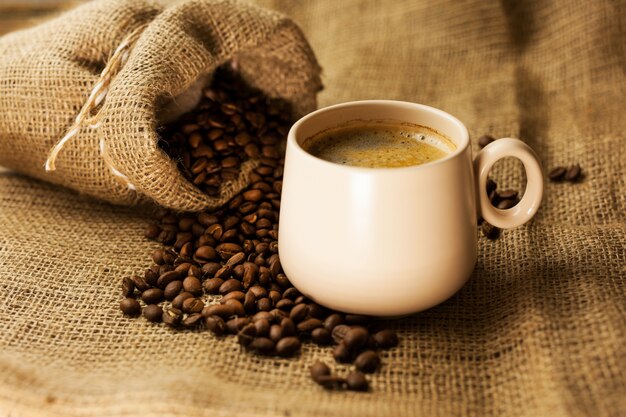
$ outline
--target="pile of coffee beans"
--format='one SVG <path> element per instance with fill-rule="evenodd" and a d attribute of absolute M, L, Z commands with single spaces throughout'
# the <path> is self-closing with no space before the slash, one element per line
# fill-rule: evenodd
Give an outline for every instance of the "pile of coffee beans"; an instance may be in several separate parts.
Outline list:
<path fill-rule="evenodd" d="M 179 162 L 179 169 L 192 182 L 207 194 L 213 196 L 218 195 L 220 186 L 224 181 L 236 179 L 239 175 L 241 163 L 251 158 L 269 162 L 268 166 L 277 167 L 275 161 L 282 156 L 281 144 L 291 125 L 291 108 L 284 100 L 268 99 L 260 92 L 248 87 L 231 65 L 224 65 L 216 69 L 211 87 L 205 90 L 202 99 L 195 110 L 182 116 L 175 122 L 164 127 L 160 133 L 161 139 L 158 143 L 171 157 Z"/>
<path fill-rule="evenodd" d="M 250 175 L 251 185 L 219 210 L 194 214 L 160 213 L 156 223 L 146 227 L 145 236 L 165 245 L 152 254 L 153 264 L 142 274 L 123 278 L 120 310 L 127 316 L 143 316 L 146 320 L 178 329 L 205 329 L 217 336 L 234 335 L 244 349 L 255 354 L 291 357 L 299 353 L 302 342 L 332 347 L 336 362 L 354 364 L 354 371 L 345 377 L 333 375 L 326 364 L 316 363 L 311 369 L 312 379 L 326 389 L 369 390 L 366 375 L 380 368 L 380 351 L 398 346 L 398 335 L 365 316 L 335 312 L 316 304 L 293 287 L 282 269 L 278 253 L 277 231 L 284 159 L 276 144 L 284 139 L 292 120 L 275 109 L 286 108 L 244 85 L 232 72 L 222 67 L 204 93 L 205 98 L 199 107 L 176 124 L 167 128 L 162 140 L 170 142 L 163 147 L 182 157 L 182 166 L 196 177 L 207 174 L 198 184 L 206 190 L 216 188 L 217 180 L 207 185 L 207 179 L 219 175 L 225 181 L 238 165 L 223 164 L 232 155 L 240 162 L 246 158 L 258 158 L 260 164 Z M 207 167 L 218 165 L 219 169 L 208 174 Z M 254 146 L 261 152 L 245 152 Z M 190 149 L 207 149 L 199 154 Z"/>

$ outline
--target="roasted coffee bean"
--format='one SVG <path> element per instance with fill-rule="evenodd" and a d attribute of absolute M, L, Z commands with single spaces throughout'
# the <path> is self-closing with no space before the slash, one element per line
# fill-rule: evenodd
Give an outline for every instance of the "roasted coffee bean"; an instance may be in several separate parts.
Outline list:
<path fill-rule="evenodd" d="M 482 135 L 484 136 L 479 137 L 478 142 L 479 146 L 482 148 L 483 148 L 494 141 L 496 139 L 489 135 Z"/>
<path fill-rule="evenodd" d="M 281 325 L 277 324 L 274 324 L 270 326 L 269 334 L 269 338 L 273 341 L 276 342 L 282 338 L 283 336 L 283 330 Z"/>
<path fill-rule="evenodd" d="M 344 323 L 344 319 L 342 314 L 337 313 L 333 313 L 328 316 L 325 319 L 323 323 L 324 328 L 330 332 L 334 331 L 333 330 L 336 326 Z M 349 328 L 346 328 L 346 332 L 347 330 Z"/>
<path fill-rule="evenodd" d="M 259 319 L 252 322 L 255 326 L 256 330 L 256 335 L 259 336 L 265 336 L 265 337 L 269 335 L 270 328 L 270 324 L 269 320 L 265 319 Z"/>
<path fill-rule="evenodd" d="M 248 349 L 262 355 L 271 355 L 274 351 L 275 343 L 271 339 L 264 337 L 256 337 L 247 347 Z"/>
<path fill-rule="evenodd" d="M 509 209 L 515 206 L 518 203 L 514 200 L 512 200 L 506 199 L 508 200 L 503 200 L 499 202 L 496 206 L 499 209 L 504 210 Z"/>
<path fill-rule="evenodd" d="M 564 167 L 560 166 L 554 168 L 549 172 L 548 176 L 551 181 L 559 181 L 563 179 L 567 171 L 568 170 Z"/>
<path fill-rule="evenodd" d="M 341 342 L 333 348 L 333 356 L 336 361 L 342 363 L 348 363 L 352 361 L 353 356 L 350 349 L 346 345 L 345 343 Z"/>
<path fill-rule="evenodd" d="M 165 262 L 163 255 L 164 255 L 164 250 L 162 249 L 158 249 L 154 251 L 153 252 L 151 257 L 154 263 L 158 265 L 163 265 Z"/>
<path fill-rule="evenodd" d="M 305 319 L 308 314 L 309 307 L 305 304 L 297 304 L 291 309 L 290 313 L 290 317 L 294 322 L 298 323 L 301 321 Z"/>
<path fill-rule="evenodd" d="M 362 315 L 350 314 L 346 314 L 344 317 L 345 323 L 349 325 L 359 325 L 364 326 L 370 323 L 371 321 L 371 317 L 366 316 Z"/>
<path fill-rule="evenodd" d="M 182 305 L 182 309 L 184 313 L 191 314 L 198 313 L 202 312 L 205 306 L 203 302 L 200 299 L 196 298 L 189 298 L 185 300 L 184 300 Z"/>
<path fill-rule="evenodd" d="M 369 337 L 369 332 L 365 328 L 358 326 L 360 327 L 353 327 L 347 331 L 344 337 L 342 342 L 346 345 L 347 348 L 354 352 L 360 349 L 365 346 Z"/>
<path fill-rule="evenodd" d="M 135 285 L 130 277 L 124 277 L 122 281 L 121 290 L 123 298 L 124 297 L 131 297 L 133 294 L 135 289 Z"/>
<path fill-rule="evenodd" d="M 272 306 L 273 304 L 275 306 L 282 298 L 282 294 L 278 291 L 274 290 L 270 290 L 268 296 L 272 302 Z"/>
<path fill-rule="evenodd" d="M 342 324 L 339 324 L 334 327 L 331 333 L 332 337 L 335 342 L 335 343 L 339 343 L 343 341 L 345 337 L 345 336 L 350 330 L 350 326 Z"/>
<path fill-rule="evenodd" d="M 152 240 L 156 239 L 161 231 L 161 228 L 157 225 L 152 224 L 148 226 L 147 226 L 144 232 L 144 236 L 148 239 Z"/>
<path fill-rule="evenodd" d="M 220 303 L 224 304 L 225 303 L 229 300 L 233 299 L 239 301 L 239 302 L 243 302 L 245 298 L 245 294 L 241 291 L 232 291 L 225 295 L 221 298 Z"/>
<path fill-rule="evenodd" d="M 151 288 L 151 286 L 146 282 L 145 278 L 141 277 L 137 275 L 135 275 L 131 277 L 131 279 L 136 289 L 140 292 L 146 291 L 147 290 Z"/>
<path fill-rule="evenodd" d="M 218 316 L 226 319 L 234 315 L 234 309 L 231 305 L 225 304 L 213 304 L 215 305 L 210 305 L 203 308 L 202 313 L 204 317 L 214 316 Z"/>
<path fill-rule="evenodd" d="M 174 281 L 172 282 L 171 282 L 165 287 L 164 292 L 164 297 L 165 299 L 170 301 L 174 299 L 183 289 L 183 283 L 180 281 Z"/>
<path fill-rule="evenodd" d="M 220 278 L 213 278 L 207 280 L 203 283 L 203 287 L 206 293 L 209 294 L 218 294 L 220 288 L 223 284 L 224 283 L 224 279 Z"/>
<path fill-rule="evenodd" d="M 208 316 L 205 320 L 205 325 L 214 335 L 219 336 L 223 336 L 226 332 L 226 325 L 224 321 L 221 317 L 217 316 Z"/>
<path fill-rule="evenodd" d="M 180 271 L 174 271 L 176 270 L 172 271 L 169 271 L 164 273 L 160 275 L 157 282 L 157 286 L 162 289 L 165 289 L 167 285 L 171 282 L 178 280 L 180 280 L 184 278 Z"/>
<path fill-rule="evenodd" d="M 217 250 L 210 246 L 201 246 L 195 251 L 194 255 L 194 259 L 198 262 L 207 262 L 216 259 L 218 259 L 218 255 Z"/>
<path fill-rule="evenodd" d="M 243 316 L 245 315 L 245 311 L 243 306 L 242 303 L 235 299 L 230 299 L 225 302 L 225 305 L 230 305 L 233 309 L 233 314 L 236 316 Z"/>
<path fill-rule="evenodd" d="M 373 338 L 376 345 L 378 347 L 385 349 L 394 347 L 398 345 L 398 337 L 396 333 L 391 330 L 381 330 L 373 335 Z"/>
<path fill-rule="evenodd" d="M 279 356 L 288 357 L 293 356 L 296 352 L 300 350 L 301 344 L 300 340 L 296 337 L 291 336 L 289 337 L 285 337 L 279 340 L 276 344 L 276 352 Z"/>
<path fill-rule="evenodd" d="M 253 295 L 258 299 L 263 298 L 268 296 L 268 293 L 266 289 L 260 286 L 253 286 L 248 290 L 255 294 Z"/>
<path fill-rule="evenodd" d="M 243 346 L 248 346 L 253 340 L 257 335 L 257 330 L 255 324 L 251 323 L 247 323 L 238 333 L 238 343 Z"/>
<path fill-rule="evenodd" d="M 517 198 L 518 194 L 517 190 L 508 189 L 503 191 L 498 191 L 497 194 L 499 198 L 504 200 Z"/>
<path fill-rule="evenodd" d="M 311 338 L 316 344 L 321 345 L 326 345 L 331 344 L 333 340 L 331 334 L 327 329 L 323 327 L 315 328 L 311 333 Z"/>
<path fill-rule="evenodd" d="M 162 321 L 166 324 L 170 326 L 177 326 L 181 322 L 183 315 L 181 310 L 172 307 L 169 309 L 163 311 L 162 317 Z"/>
<path fill-rule="evenodd" d="M 225 265 L 219 269 L 215 274 L 215 277 L 218 278 L 227 279 L 232 276 L 233 272 L 233 268 L 229 265 Z"/>
<path fill-rule="evenodd" d="M 241 282 L 235 279 L 230 279 L 226 280 L 219 288 L 219 293 L 223 295 L 229 293 L 233 291 L 239 291 L 243 290 L 243 286 Z"/>
<path fill-rule="evenodd" d="M 353 371 L 347 375 L 346 379 L 347 389 L 354 391 L 368 391 L 368 384 L 367 380 L 365 376 L 362 372 L 357 371 Z"/>
<path fill-rule="evenodd" d="M 270 299 L 266 297 L 264 297 L 257 301 L 257 308 L 261 311 L 270 311 L 273 307 Z"/>
<path fill-rule="evenodd" d="M 573 182 L 577 181 L 580 177 L 581 173 L 581 169 L 579 164 L 575 164 L 575 165 L 570 166 L 565 174 L 565 179 L 568 181 Z"/>
<path fill-rule="evenodd" d="M 140 314 L 141 310 L 140 304 L 133 298 L 124 298 L 120 303 L 120 308 L 123 314 L 130 316 L 135 316 Z"/>
<path fill-rule="evenodd" d="M 328 375 L 326 376 L 322 376 L 314 381 L 324 388 L 328 390 L 339 390 L 343 389 L 346 385 L 346 380 L 341 377 L 333 375 Z"/>
<path fill-rule="evenodd" d="M 256 308 L 256 298 L 254 294 L 250 291 L 248 291 L 245 295 L 243 306 L 245 311 L 249 313 L 253 313 Z"/>
<path fill-rule="evenodd" d="M 183 286 L 184 290 L 196 296 L 198 296 L 202 294 L 202 284 L 200 280 L 198 278 L 189 276 L 183 280 Z"/>
<path fill-rule="evenodd" d="M 250 323 L 250 319 L 243 317 L 237 317 L 231 319 L 226 322 L 226 327 L 229 333 L 232 334 L 236 334 L 245 326 L 249 323 Z"/>
<path fill-rule="evenodd" d="M 494 240 L 498 238 L 500 234 L 500 229 L 492 225 L 485 221 L 486 222 L 483 222 L 481 227 L 483 235 L 489 239 Z"/>
<path fill-rule="evenodd" d="M 308 333 L 312 332 L 315 329 L 323 326 L 322 321 L 316 318 L 309 318 L 297 324 L 297 329 L 299 332 Z"/>
<path fill-rule="evenodd" d="M 191 328 L 195 327 L 201 323 L 203 319 L 202 315 L 198 313 L 193 313 L 191 314 L 190 314 L 182 320 L 182 324 L 184 327 Z"/>
<path fill-rule="evenodd" d="M 204 264 L 201 269 L 202 274 L 202 278 L 210 278 L 215 276 L 216 272 L 222 268 L 221 264 L 216 262 L 210 262 L 205 264 Z"/>
<path fill-rule="evenodd" d="M 275 308 L 269 311 L 274 321 L 277 323 L 281 322 L 284 318 L 288 318 L 288 313 L 287 313 L 283 311 Z"/>
<path fill-rule="evenodd" d="M 320 377 L 328 376 L 332 373 L 330 369 L 325 363 L 318 360 L 310 367 L 310 374 L 313 380 L 317 381 Z"/>
<path fill-rule="evenodd" d="M 308 313 L 310 317 L 315 318 L 321 319 L 325 317 L 327 312 L 326 311 L 323 307 L 316 303 L 309 303 L 309 311 Z"/>
<path fill-rule="evenodd" d="M 233 243 L 222 243 L 215 248 L 222 259 L 227 261 L 233 256 L 238 253 L 243 251 L 243 248 L 237 244 Z"/>
<path fill-rule="evenodd" d="M 282 331 L 283 337 L 292 336 L 296 335 L 297 328 L 295 323 L 289 318 L 286 317 L 281 319 L 280 324 L 283 330 Z"/>
<path fill-rule="evenodd" d="M 258 274 L 259 269 L 257 265 L 251 262 L 244 262 L 243 266 L 244 270 L 243 275 L 243 281 L 242 283 L 244 288 L 249 288 L 256 281 Z"/>
<path fill-rule="evenodd" d="M 145 307 L 142 312 L 143 316 L 149 321 L 154 323 L 159 322 L 163 319 L 162 318 L 163 311 L 161 307 L 155 304 L 150 304 Z"/>
<path fill-rule="evenodd" d="M 252 316 L 253 321 L 264 319 L 269 321 L 270 322 L 274 321 L 274 316 L 268 312 L 266 311 L 260 311 L 255 314 Z"/>
<path fill-rule="evenodd" d="M 244 252 L 239 252 L 229 258 L 226 264 L 231 266 L 234 267 L 239 264 L 243 262 L 246 256 Z"/>
<path fill-rule="evenodd" d="M 191 293 L 187 292 L 182 292 L 173 299 L 171 303 L 172 307 L 173 307 L 179 310 L 182 310 L 184 301 L 190 298 L 191 298 L 195 297 Z"/>
<path fill-rule="evenodd" d="M 289 299 L 293 301 L 294 300 L 299 296 L 301 295 L 299 291 L 296 288 L 292 287 L 288 287 L 283 293 L 283 298 Z"/>
<path fill-rule="evenodd" d="M 162 290 L 158 288 L 152 288 L 147 290 L 142 293 L 141 298 L 146 304 L 156 304 L 163 300 L 163 296 L 164 296 L 163 290 Z"/>
<path fill-rule="evenodd" d="M 371 373 L 375 371 L 379 367 L 380 363 L 380 359 L 378 355 L 375 351 L 371 350 L 366 350 L 358 355 L 354 360 L 354 364 L 357 369 L 365 373 Z"/>
<path fill-rule="evenodd" d="M 146 283 L 151 286 L 156 286 L 159 276 L 159 269 L 158 265 L 153 265 L 153 267 L 146 269 L 145 273 L 144 274 L 144 278 Z"/>

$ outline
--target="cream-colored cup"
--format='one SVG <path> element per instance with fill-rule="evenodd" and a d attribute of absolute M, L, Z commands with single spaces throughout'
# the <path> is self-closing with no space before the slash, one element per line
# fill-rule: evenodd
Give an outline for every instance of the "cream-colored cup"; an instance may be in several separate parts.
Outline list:
<path fill-rule="evenodd" d="M 500 139 L 488 145 L 473 160 L 467 128 L 460 120 L 438 109 L 414 103 L 384 100 L 368 100 L 335 105 L 312 112 L 295 123 L 288 134 L 279 226 L 279 250 L 282 267 L 293 285 L 305 295 L 320 304 L 340 311 L 377 316 L 401 316 L 427 309 L 447 299 L 461 288 L 470 276 L 477 260 L 477 219 L 480 215 L 488 222 L 500 228 L 516 227 L 530 220 L 539 208 L 543 191 L 542 170 L 536 154 L 523 142 L 510 138 Z M 429 127 L 442 133 L 455 143 L 456 149 L 444 158 L 422 165 L 397 168 L 365 168 L 336 164 L 312 156 L 302 147 L 303 141 L 320 131 L 358 119 L 365 120 L 395 120 Z M 516 157 L 524 164 L 528 185 L 522 199 L 513 209 L 501 210 L 492 206 L 486 192 L 487 176 L 494 163 L 504 157 Z"/>

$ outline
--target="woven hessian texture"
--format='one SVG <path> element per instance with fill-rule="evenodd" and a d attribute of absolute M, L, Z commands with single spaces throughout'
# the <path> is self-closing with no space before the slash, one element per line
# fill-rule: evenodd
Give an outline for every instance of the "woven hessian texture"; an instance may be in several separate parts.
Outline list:
<path fill-rule="evenodd" d="M 194 211 L 221 206 L 247 185 L 252 163 L 245 164 L 238 179 L 223 184 L 217 198 L 204 194 L 180 174 L 175 163 L 158 147 L 157 114 L 167 101 L 187 90 L 200 76 L 211 73 L 216 66 L 234 57 L 238 58 L 249 82 L 274 97 L 280 97 L 292 103 L 296 114 L 304 114 L 316 108 L 315 95 L 320 88 L 318 63 L 300 30 L 289 18 L 276 12 L 228 0 L 194 0 L 180 1 L 167 7 L 154 0 L 102 0 L 89 3 L 40 26 L 8 35 L 0 39 L 0 163 L 25 174 L 62 185 L 113 203 L 132 204 L 149 199 L 167 207 L 183 211 Z M 109 57 L 132 31 L 141 32 L 120 72 L 113 76 L 103 103 L 96 113 L 62 149 L 56 162 L 57 170 L 47 173 L 44 167 L 49 152 L 71 128 L 72 123 L 94 87 Z M 100 149 L 101 140 L 110 161 L 107 165 Z M 128 180 L 115 175 L 111 167 L 124 175 Z"/>
<path fill-rule="evenodd" d="M 318 358 L 335 367 L 329 348 L 305 345 L 298 359 L 259 358 L 240 351 L 234 337 L 218 340 L 207 332 L 175 331 L 137 319 L 125 319 L 118 310 L 120 277 L 145 269 L 155 244 L 144 240 L 141 233 L 150 216 L 139 210 L 108 205 L 20 175 L 0 174 L 0 413 L 23 416 L 408 416 L 622 416 L 626 414 L 626 196 L 624 33 L 624 2 L 553 0 L 485 2 L 481 0 L 332 1 L 291 2 L 266 0 L 261 3 L 291 15 L 302 28 L 322 65 L 325 90 L 318 96 L 321 105 L 366 98 L 402 99 L 438 106 L 465 121 L 474 139 L 483 134 L 519 137 L 536 149 L 546 168 L 580 162 L 586 178 L 579 184 L 546 183 L 544 203 L 532 223 L 506 232 L 495 242 L 480 238 L 478 263 L 470 281 L 456 296 L 435 308 L 390 324 L 401 336 L 401 346 L 384 353 L 382 370 L 371 377 L 372 393 L 326 392 L 308 379 L 308 366 Z M 519 162 L 503 161 L 493 173 L 501 188 L 519 187 L 525 181 Z M 336 366 L 341 375 L 348 367 Z M 71 102 L 81 103 L 78 93 Z"/>

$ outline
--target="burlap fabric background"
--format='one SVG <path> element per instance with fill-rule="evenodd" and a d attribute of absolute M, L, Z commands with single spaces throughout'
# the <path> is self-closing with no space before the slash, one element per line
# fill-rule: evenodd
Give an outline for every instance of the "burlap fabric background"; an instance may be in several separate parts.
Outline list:
<path fill-rule="evenodd" d="M 190 111 L 189 88 L 199 90 L 194 81 L 235 56 L 246 79 L 272 97 L 280 97 L 292 103 L 296 114 L 304 114 L 316 108 L 316 93 L 320 88 L 318 64 L 300 30 L 289 18 L 278 13 L 230 0 L 191 0 L 172 2 L 156 0 L 100 0 L 80 7 L 40 26 L 7 35 L 0 39 L 0 122 L 0 163 L 22 173 L 69 187 L 84 193 L 118 204 L 134 204 L 148 199 L 177 210 L 197 211 L 221 206 L 246 185 L 253 162 L 245 163 L 238 179 L 224 183 L 217 198 L 204 194 L 180 174 L 175 163 L 156 145 L 159 139 L 156 129 L 164 108 L 172 109 L 172 104 Z M 105 67 L 112 76 L 103 102 L 80 127 L 77 134 L 67 142 L 56 160 L 56 171 L 46 172 L 44 165 L 51 150 L 73 127 L 72 123 L 95 87 Z M 112 68 L 116 49 L 128 39 L 130 46 L 128 60 L 117 73 Z M 136 32 L 139 37 L 134 41 L 126 38 Z"/>
<path fill-rule="evenodd" d="M 402 334 L 401 346 L 385 354 L 383 370 L 372 377 L 372 394 L 326 392 L 308 380 L 307 368 L 317 357 L 333 364 L 329 350 L 306 345 L 299 360 L 262 359 L 240 352 L 234 339 L 217 340 L 206 332 L 175 332 L 140 320 L 122 318 L 118 309 L 120 277 L 143 269 L 154 245 L 140 237 L 147 218 L 141 211 L 110 206 L 22 176 L 5 173 L 0 178 L 0 411 L 13 416 L 163 416 L 261 416 L 618 416 L 626 414 L 626 199 L 624 123 L 624 2 L 605 1 L 584 2 L 547 0 L 499 2 L 471 1 L 331 1 L 293 2 L 268 0 L 265 4 L 290 14 L 302 25 L 324 69 L 326 90 L 320 95 L 320 105 L 365 98 L 399 98 L 438 106 L 465 120 L 473 135 L 519 136 L 538 151 L 546 168 L 580 161 L 587 178 L 579 185 L 546 183 L 545 201 L 534 221 L 491 242 L 481 238 L 479 260 L 471 281 L 452 299 L 438 307 L 392 324 Z M 518 186 L 522 180 L 519 164 L 504 162 L 495 175 L 501 186 Z"/>

